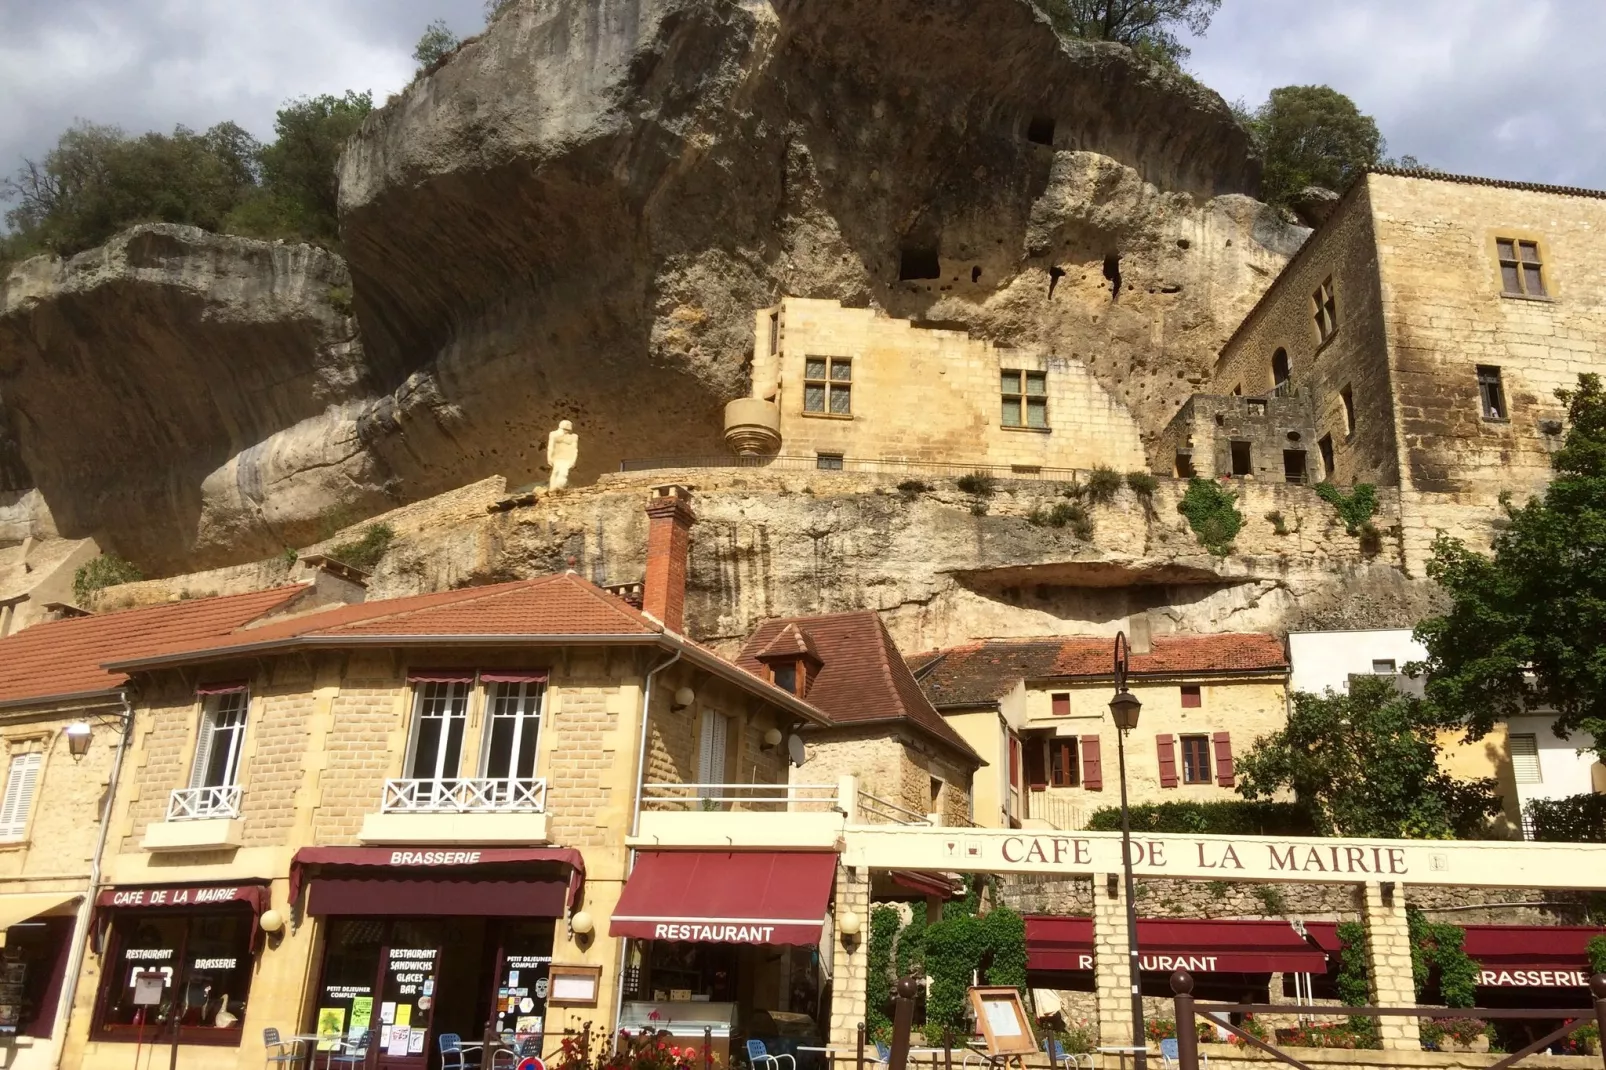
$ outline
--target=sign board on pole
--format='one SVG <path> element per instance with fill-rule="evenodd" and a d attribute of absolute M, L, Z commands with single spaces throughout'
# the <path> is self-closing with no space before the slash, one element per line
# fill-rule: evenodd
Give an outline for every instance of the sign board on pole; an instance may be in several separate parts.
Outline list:
<path fill-rule="evenodd" d="M 987 1053 L 993 1056 L 1010 1056 L 1036 1053 L 1039 1049 L 1018 990 L 1010 986 L 997 987 L 973 987 L 969 989 L 969 997 L 978 1027 L 984 1037 Z"/>
<path fill-rule="evenodd" d="M 135 973 L 133 988 L 133 1004 L 137 1006 L 149 1006 L 162 1003 L 168 976 L 162 971 L 142 970 Z"/>

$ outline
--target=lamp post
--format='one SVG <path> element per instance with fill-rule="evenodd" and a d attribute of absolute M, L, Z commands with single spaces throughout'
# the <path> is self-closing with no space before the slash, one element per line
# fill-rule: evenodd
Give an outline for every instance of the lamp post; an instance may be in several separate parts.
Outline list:
<path fill-rule="evenodd" d="M 1142 702 L 1127 689 L 1130 651 L 1124 632 L 1117 632 L 1114 650 L 1114 680 L 1116 692 L 1108 704 L 1118 731 L 1118 758 L 1121 800 L 1122 851 L 1128 932 L 1129 972 L 1131 991 L 1131 1009 L 1135 1070 L 1147 1070 L 1147 1060 L 1140 978 L 1140 959 L 1135 902 L 1134 879 L 1130 846 L 1130 824 L 1124 752 L 1124 738 L 1137 724 Z"/>

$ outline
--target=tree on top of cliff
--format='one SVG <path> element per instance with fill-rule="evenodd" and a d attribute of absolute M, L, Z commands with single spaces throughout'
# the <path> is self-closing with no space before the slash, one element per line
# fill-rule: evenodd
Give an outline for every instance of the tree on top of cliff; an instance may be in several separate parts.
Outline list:
<path fill-rule="evenodd" d="M 1222 0 L 1038 0 L 1038 4 L 1060 33 L 1084 39 L 1113 41 L 1127 45 L 1139 53 L 1174 67 L 1189 54 L 1189 49 L 1181 43 L 1176 32 L 1180 27 L 1194 34 L 1204 33 Z"/>
<path fill-rule="evenodd" d="M 1443 615 L 1423 621 L 1414 633 L 1429 651 L 1426 661 L 1410 670 L 1427 672 L 1426 695 L 1446 719 L 1465 724 L 1470 738 L 1479 738 L 1510 715 L 1554 710 L 1557 733 L 1582 733 L 1580 743 L 1606 758 L 1606 391 L 1598 374 L 1584 374 L 1575 390 L 1557 392 L 1568 408 L 1568 431 L 1562 447 L 1552 457 L 1553 480 L 1543 493 L 1519 508 L 1506 504 L 1507 525 L 1494 540 L 1491 558 L 1474 552 L 1458 540 L 1440 536 L 1427 572 L 1448 592 L 1452 604 Z"/>
<path fill-rule="evenodd" d="M 1238 760 L 1239 792 L 1248 799 L 1270 798 L 1291 790 L 1298 805 L 1305 807 L 1318 834 L 1416 838 L 1475 837 L 1497 810 L 1492 780 L 1463 780 L 1449 776 L 1439 767 L 1438 723 L 1425 703 L 1396 689 L 1390 680 L 1372 677 L 1355 677 L 1348 693 L 1295 694 L 1286 727 L 1259 740 Z"/>
<path fill-rule="evenodd" d="M 419 73 L 424 73 L 457 48 L 461 43 L 443 19 L 436 19 L 428 25 L 414 49 L 413 57 L 419 65 Z"/>
<path fill-rule="evenodd" d="M 276 141 L 262 150 L 261 161 L 265 192 L 276 199 L 284 209 L 286 222 L 302 237 L 333 240 L 338 233 L 338 161 L 343 147 L 372 109 L 372 94 L 347 91 L 343 96 L 323 95 L 289 101 L 276 115 Z"/>
<path fill-rule="evenodd" d="M 1263 198 L 1270 204 L 1282 206 L 1308 185 L 1342 191 L 1356 175 L 1380 162 L 1386 145 L 1373 118 L 1361 113 L 1349 97 L 1327 86 L 1288 86 L 1272 90 L 1267 101 L 1247 117 L 1247 124 L 1264 159 Z"/>

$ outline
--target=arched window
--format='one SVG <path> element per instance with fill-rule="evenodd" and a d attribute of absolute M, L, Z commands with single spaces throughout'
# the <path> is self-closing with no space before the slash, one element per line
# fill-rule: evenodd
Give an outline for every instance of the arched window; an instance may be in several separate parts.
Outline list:
<path fill-rule="evenodd" d="M 1274 353 L 1272 359 L 1272 369 L 1274 381 L 1274 393 L 1281 394 L 1285 392 L 1290 374 L 1289 359 L 1286 349 L 1279 347 Z"/>

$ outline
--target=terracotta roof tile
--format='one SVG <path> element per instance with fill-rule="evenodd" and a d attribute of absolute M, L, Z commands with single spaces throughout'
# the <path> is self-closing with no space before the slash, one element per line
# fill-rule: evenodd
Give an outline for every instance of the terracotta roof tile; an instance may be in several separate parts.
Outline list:
<path fill-rule="evenodd" d="M 1113 640 L 1108 637 L 1073 637 L 991 641 L 917 655 L 920 685 L 932 703 L 940 707 L 988 704 L 997 700 L 1023 679 L 1107 678 L 1113 675 Z M 1249 633 L 1154 638 L 1150 653 L 1132 655 L 1130 672 L 1135 676 L 1287 671 L 1288 665 L 1281 640 L 1270 634 Z"/>
<path fill-rule="evenodd" d="M 294 585 L 250 593 L 178 602 L 38 624 L 0 641 L 0 703 L 116 690 L 126 682 L 127 676 L 101 667 L 107 661 L 134 658 L 171 646 L 214 640 L 305 592 L 306 586 Z"/>
<path fill-rule="evenodd" d="M 838 725 L 894 720 L 906 721 L 975 761 L 982 759 L 929 703 L 877 614 L 868 610 L 820 616 L 784 618 L 764 622 L 751 634 L 736 661 L 739 667 L 762 677 L 765 671 L 757 656 L 771 646 L 783 630 L 794 627 L 802 632 L 823 664 L 805 699 Z"/>

